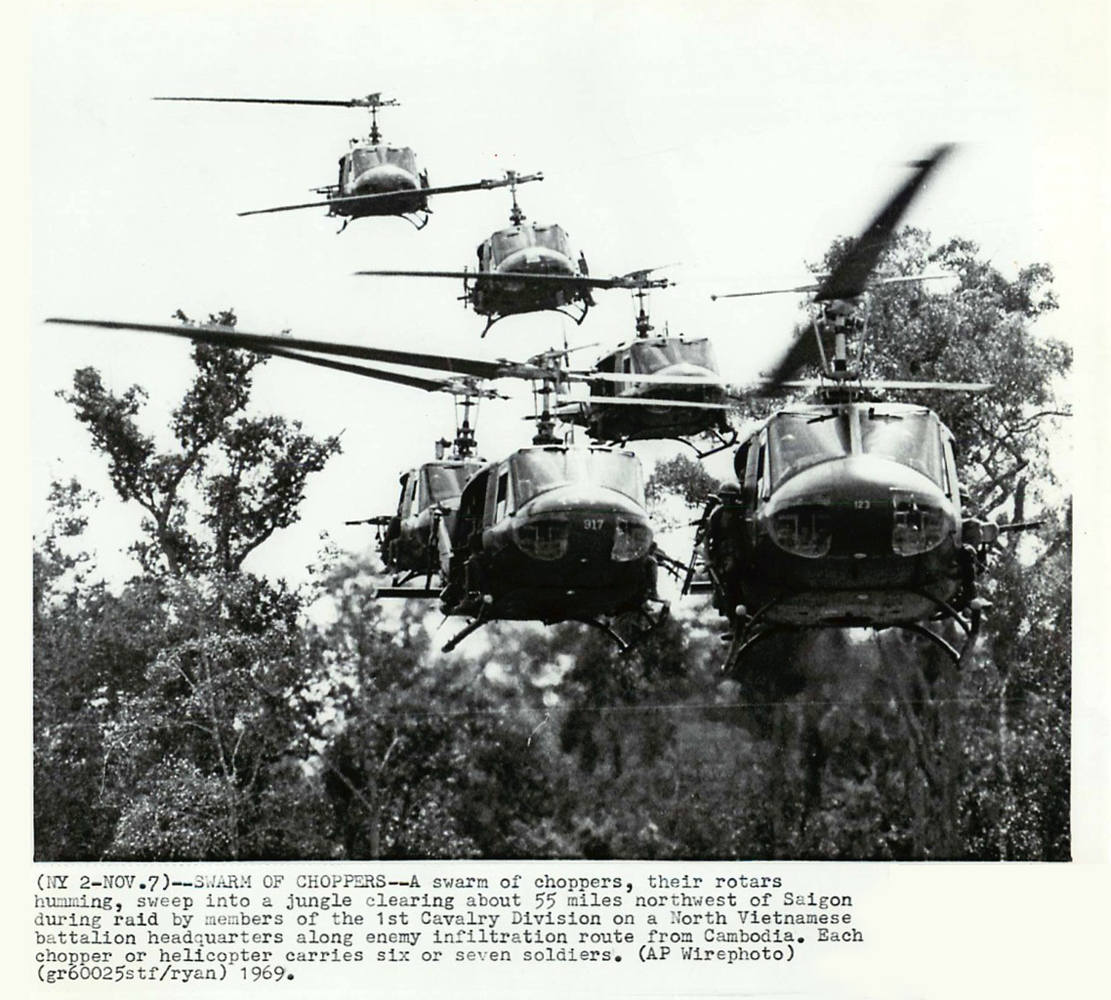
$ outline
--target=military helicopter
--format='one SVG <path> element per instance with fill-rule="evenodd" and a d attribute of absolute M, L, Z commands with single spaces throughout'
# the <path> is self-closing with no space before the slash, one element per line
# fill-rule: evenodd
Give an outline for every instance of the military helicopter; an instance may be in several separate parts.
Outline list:
<path fill-rule="evenodd" d="M 297 105 L 354 108 L 369 108 L 371 115 L 371 128 L 367 139 L 351 139 L 349 150 L 339 160 L 339 172 L 336 184 L 313 189 L 315 193 L 325 195 L 325 200 L 240 212 L 244 216 L 326 207 L 330 216 L 343 217 L 342 233 L 352 219 L 381 216 L 397 216 L 405 219 L 420 230 L 426 225 L 431 211 L 428 205 L 428 196 L 497 188 L 543 178 L 540 174 L 524 177 L 507 174 L 504 179 L 486 179 L 474 182 L 438 187 L 430 187 L 427 171 L 419 171 L 413 149 L 383 144 L 377 120 L 378 108 L 400 106 L 395 99 L 384 100 L 378 92 L 363 97 L 344 101 L 291 99 L 204 97 L 155 97 L 159 101 L 181 101 Z"/>
<path fill-rule="evenodd" d="M 560 401 L 554 414 L 564 422 L 583 426 L 591 440 L 606 442 L 674 438 L 694 447 L 700 458 L 736 445 L 736 433 L 728 421 L 728 400 L 709 338 L 662 335 L 651 336 L 652 327 L 645 305 L 646 289 L 635 290 L 639 305 L 635 323 L 636 339 L 620 344 L 595 362 L 589 397 Z M 716 443 L 708 449 L 699 449 L 689 438 L 702 434 L 710 435 Z M 610 377 L 625 376 L 621 382 Z"/>
<path fill-rule="evenodd" d="M 517 200 L 515 184 L 538 178 L 542 175 L 521 176 L 510 172 L 507 176 L 512 199 L 510 227 L 494 233 L 477 247 L 477 271 L 360 270 L 355 273 L 360 276 L 394 276 L 463 279 L 464 288 L 461 300 L 487 319 L 482 338 L 498 320 L 508 316 L 540 311 L 558 311 L 581 325 L 594 301 L 591 294 L 592 290 L 617 288 L 636 289 L 668 287 L 668 278 L 649 278 L 650 269 L 607 278 L 590 278 L 585 256 L 580 253 L 577 259 L 562 226 L 528 222 Z"/>
<path fill-rule="evenodd" d="M 495 620 L 576 621 L 599 628 L 625 649 L 663 623 L 669 606 L 656 593 L 657 551 L 645 506 L 644 483 L 640 460 L 631 452 L 605 447 L 574 447 L 559 440 L 553 433 L 554 422 L 545 404 L 532 445 L 500 461 L 469 468 L 473 435 L 459 433 L 466 456 L 447 464 L 424 465 L 416 477 L 406 476 L 392 537 L 388 531 L 384 549 L 395 571 L 427 577 L 424 590 L 399 586 L 378 591 L 386 597 L 440 597 L 443 614 L 472 620 L 443 647 L 447 652 L 480 627 Z M 462 379 L 529 378 L 551 385 L 549 359 L 536 364 L 449 358 L 276 335 L 246 333 L 215 325 L 175 325 L 53 318 L 46 322 L 171 335 L 205 343 L 249 350 L 432 391 L 494 394 Z M 432 379 L 354 363 L 366 361 L 421 367 L 436 365 L 452 374 Z M 432 469 L 449 473 L 442 493 L 432 486 Z M 452 497 L 464 473 L 470 473 L 454 511 Z M 614 626 L 616 616 L 626 616 L 620 627 L 633 633 L 627 640 Z M 421 473 L 426 473 L 427 495 L 420 495 Z M 428 587 L 437 574 L 447 585 Z M 440 574 L 434 572 L 431 561 L 439 561 Z"/>
<path fill-rule="evenodd" d="M 875 390 L 912 389 L 983 391 L 988 385 L 866 380 L 860 377 L 860 361 L 867 331 L 867 291 L 874 266 L 911 200 L 950 150 L 943 146 L 915 166 L 915 172 L 877 216 L 815 293 L 810 328 L 794 342 L 763 385 L 772 394 L 791 388 L 816 388 L 817 402 L 780 409 L 747 437 L 734 456 L 735 481 L 724 483 L 703 514 L 684 590 L 711 589 L 715 606 L 729 622 L 733 639 L 725 669 L 736 669 L 744 651 L 775 632 L 814 627 L 897 627 L 925 637 L 959 663 L 974 644 L 984 603 L 976 594 L 976 577 L 1001 526 L 963 515 L 953 436 L 932 410 L 912 404 L 868 401 Z M 928 625 L 954 622 L 967 638 L 960 652 Z M 808 365 L 817 365 L 822 375 L 817 382 L 792 380 Z M 694 574 L 696 559 L 702 559 L 709 578 L 700 588 Z M 857 337 L 856 357 L 848 355 L 849 337 Z"/>
<path fill-rule="evenodd" d="M 421 575 L 425 577 L 424 588 L 430 591 L 434 579 L 442 581 L 451 549 L 451 527 L 465 483 L 484 465 L 484 460 L 474 455 L 477 444 L 471 414 L 477 399 L 498 395 L 490 390 L 481 388 L 475 379 L 463 377 L 449 383 L 443 390 L 455 394 L 457 407 L 462 400 L 462 419 L 457 419 L 455 438 L 450 441 L 443 439 L 436 442 L 436 459 L 404 472 L 399 478 L 400 491 L 396 513 L 344 522 L 349 526 L 369 524 L 378 528 L 379 553 L 388 572 L 394 573 L 393 588 L 401 588 Z M 386 590 L 379 596 L 411 596 L 410 592 Z"/>

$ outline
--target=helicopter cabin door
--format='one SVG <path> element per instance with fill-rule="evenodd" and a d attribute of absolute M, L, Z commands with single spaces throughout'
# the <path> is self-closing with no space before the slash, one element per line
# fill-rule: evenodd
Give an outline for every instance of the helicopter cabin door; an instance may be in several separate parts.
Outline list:
<path fill-rule="evenodd" d="M 616 352 L 605 356 L 597 361 L 594 367 L 598 372 L 606 374 L 614 374 L 618 372 L 618 360 L 621 352 Z M 591 394 L 597 396 L 615 396 L 619 394 L 617 384 L 607 380 L 591 384 Z"/>

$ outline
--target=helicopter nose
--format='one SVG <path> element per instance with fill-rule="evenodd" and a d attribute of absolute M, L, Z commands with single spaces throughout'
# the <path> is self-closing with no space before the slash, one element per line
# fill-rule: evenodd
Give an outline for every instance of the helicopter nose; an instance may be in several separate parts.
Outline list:
<path fill-rule="evenodd" d="M 637 561 L 647 555 L 652 545 L 653 533 L 645 513 L 638 504 L 618 492 L 602 487 L 573 485 L 548 491 L 533 499 L 519 511 L 514 536 L 517 547 L 533 558 L 549 561 L 561 560 L 566 564 L 591 569 L 609 563 L 625 563 Z"/>
<path fill-rule="evenodd" d="M 829 556 L 859 559 L 890 555 L 911 556 L 936 548 L 946 537 L 955 535 L 954 504 L 929 477 L 908 466 L 872 456 L 858 455 L 825 462 L 799 473 L 775 490 L 767 508 L 767 525 L 773 541 L 784 550 L 813 558 Z"/>
<path fill-rule="evenodd" d="M 386 163 L 374 166 L 357 175 L 352 184 L 353 194 L 373 194 L 399 192 L 415 190 L 419 187 L 419 182 L 413 174 L 394 164 Z"/>
<path fill-rule="evenodd" d="M 577 272 L 568 258 L 557 251 L 541 246 L 531 246 L 513 252 L 501 261 L 498 270 L 505 272 L 517 272 L 529 274 L 553 274 L 574 276 Z"/>
<path fill-rule="evenodd" d="M 679 362 L 661 369 L 656 373 L 662 376 L 678 378 L 694 378 L 704 380 L 720 381 L 720 376 L 716 373 L 703 366 L 688 362 Z"/>
<path fill-rule="evenodd" d="M 688 362 L 679 362 L 651 372 L 654 379 L 659 379 L 664 381 L 639 384 L 633 391 L 636 395 L 652 399 L 685 401 L 705 403 L 724 403 L 724 388 L 718 373 L 703 366 Z M 691 381 L 689 385 L 681 384 L 687 380 Z"/>

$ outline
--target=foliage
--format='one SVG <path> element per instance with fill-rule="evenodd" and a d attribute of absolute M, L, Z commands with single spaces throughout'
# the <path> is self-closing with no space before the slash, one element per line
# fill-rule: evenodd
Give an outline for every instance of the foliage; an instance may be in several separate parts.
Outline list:
<path fill-rule="evenodd" d="M 175 447 L 162 453 L 136 422 L 146 394 L 136 386 L 119 395 L 106 388 L 95 369 L 79 370 L 67 399 L 90 431 L 94 449 L 105 458 L 117 495 L 144 508 L 146 539 L 136 545 L 144 572 L 114 594 L 102 583 L 89 583 L 86 554 L 68 555 L 63 540 L 78 536 L 86 521 L 83 491 L 74 483 L 54 488 L 54 525 L 35 547 L 36 856 L 42 858 L 232 858 L 318 855 L 322 847 L 310 820 L 290 828 L 290 818 L 311 816 L 315 798 L 293 749 L 302 730 L 304 654 L 299 595 L 241 571 L 244 557 L 278 529 L 295 521 L 306 478 L 339 448 L 334 438 L 318 443 L 283 418 L 247 416 L 255 356 L 197 345 L 193 382 L 170 420 Z M 210 319 L 233 326 L 235 317 L 226 312 Z"/>
<path fill-rule="evenodd" d="M 430 662 L 427 635 L 408 611 L 394 631 L 383 627 L 381 609 L 374 596 L 376 588 L 364 561 L 347 559 L 334 564 L 321 580 L 334 605 L 334 621 L 314 628 L 319 723 L 310 730 L 323 771 L 323 784 L 335 816 L 335 832 L 347 858 L 412 857 L 525 857 L 530 825 L 550 814 L 550 796 L 544 773 L 527 752 L 528 721 L 484 693 L 476 665 L 457 660 Z"/>
<path fill-rule="evenodd" d="M 138 386 L 117 394 L 92 369 L 77 373 L 68 398 L 107 465 L 116 495 L 145 509 L 139 574 L 117 591 L 98 581 L 84 533 L 95 499 L 74 482 L 55 485 L 51 527 L 36 542 L 34 558 L 35 833 L 39 860 L 325 858 L 687 858 L 1064 859 L 1069 853 L 1071 515 L 1056 508 L 1046 437 L 1068 411 L 1054 396 L 1071 363 L 1066 347 L 1036 335 L 1031 324 L 1055 305 L 1050 268 L 1035 264 L 1008 281 L 964 239 L 933 247 L 924 232 L 905 230 L 881 266 L 899 274 L 940 267 L 958 274 L 957 291 L 940 295 L 907 283 L 875 291 L 867 375 L 992 382 L 990 393 L 923 396 L 955 432 L 970 512 L 1012 519 L 1045 518 L 1038 536 L 1004 535 L 981 589 L 992 604 L 977 651 L 958 676 L 934 648 L 902 635 L 830 631 L 781 636 L 753 648 L 739 677 L 719 676 L 724 653 L 709 605 L 691 601 L 624 656 L 598 631 L 573 622 L 547 628 L 511 623 L 488 626 L 450 658 L 433 653 L 423 610 L 379 602 L 374 563 L 333 553 L 317 567 L 312 594 L 254 577 L 242 567 L 248 554 L 296 518 L 306 479 L 338 449 L 335 439 L 313 440 L 293 420 L 248 414 L 256 358 L 212 347 L 194 349 L 195 378 L 171 418 L 172 446 L 162 449 L 140 426 L 146 394 Z M 717 485 L 698 463 L 683 455 L 658 465 L 649 482 L 653 505 L 698 510 Z"/>
<path fill-rule="evenodd" d="M 646 484 L 646 494 L 650 503 L 656 504 L 666 495 L 671 494 L 679 496 L 687 507 L 701 508 L 719 485 L 716 479 L 708 474 L 700 463 L 681 453 L 673 458 L 657 462 Z"/>
<path fill-rule="evenodd" d="M 238 572 L 246 556 L 279 529 L 296 522 L 307 476 L 320 470 L 340 446 L 335 436 L 319 442 L 302 433 L 299 422 L 277 417 L 256 418 L 244 415 L 250 396 L 253 372 L 264 358 L 243 351 L 197 343 L 191 355 L 197 372 L 180 405 L 173 411 L 170 426 L 177 449 L 159 453 L 153 437 L 142 432 L 136 421 L 147 393 L 136 385 L 118 395 L 104 386 L 99 372 L 89 367 L 76 372 L 71 393 L 60 393 L 74 408 L 78 419 L 89 428 L 94 449 L 106 458 L 112 483 L 121 499 L 139 504 L 147 514 L 142 524 L 148 539 L 135 547 L 145 568 L 152 571 L 162 565 L 174 576 L 209 571 Z M 237 318 L 229 311 L 209 316 L 210 322 L 233 327 Z M 186 487 L 192 482 L 202 494 L 199 502 L 190 497 Z M 177 317 L 189 322 L 179 309 Z"/>

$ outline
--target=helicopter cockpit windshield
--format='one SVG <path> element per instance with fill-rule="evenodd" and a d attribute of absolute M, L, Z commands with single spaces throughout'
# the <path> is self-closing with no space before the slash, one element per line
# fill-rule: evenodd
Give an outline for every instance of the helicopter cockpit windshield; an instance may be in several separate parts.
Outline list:
<path fill-rule="evenodd" d="M 860 411 L 861 441 L 863 453 L 890 459 L 922 473 L 939 485 L 943 485 L 943 462 L 940 435 L 936 422 L 927 410 L 892 412 L 874 407 Z"/>
<path fill-rule="evenodd" d="M 859 422 L 859 453 L 892 460 L 922 473 L 939 485 L 944 483 L 943 456 L 938 426 L 928 410 L 899 409 L 870 406 L 841 409 L 788 411 L 779 414 L 768 423 L 768 440 L 772 489 L 802 470 L 819 463 L 853 454 L 851 424 Z"/>
<path fill-rule="evenodd" d="M 522 225 L 495 233 L 491 239 L 494 261 L 501 261 L 512 254 L 531 247 L 540 247 L 552 250 L 566 257 L 570 257 L 571 251 L 567 238 L 561 227 L 553 224 L 548 226 L 530 225 Z"/>
<path fill-rule="evenodd" d="M 442 504 L 457 499 L 461 494 L 465 484 L 472 474 L 481 467 L 481 463 L 461 463 L 457 465 L 428 465 L 422 468 L 420 483 L 420 505 L 421 509 L 436 503 Z"/>
<path fill-rule="evenodd" d="M 828 412 L 790 411 L 781 413 L 772 419 L 768 426 L 768 439 L 773 490 L 787 479 L 812 465 L 851 454 L 850 436 L 848 422 L 849 414 L 834 410 Z"/>
<path fill-rule="evenodd" d="M 716 364 L 710 342 L 706 337 L 691 341 L 668 338 L 655 341 L 636 342 L 629 345 L 630 354 L 633 359 L 633 372 L 654 373 L 670 366 L 686 363 L 716 372 Z"/>
<path fill-rule="evenodd" d="M 521 504 L 544 492 L 558 487 L 576 484 L 586 484 L 608 488 L 624 495 L 643 506 L 645 502 L 643 475 L 638 459 L 630 453 L 595 450 L 547 448 L 520 452 L 510 458 L 514 479 L 514 495 Z"/>
<path fill-rule="evenodd" d="M 415 156 L 410 148 L 396 148 L 378 145 L 374 146 L 356 148 L 350 153 L 353 173 L 357 175 L 385 164 L 397 166 L 411 174 L 416 174 Z"/>

